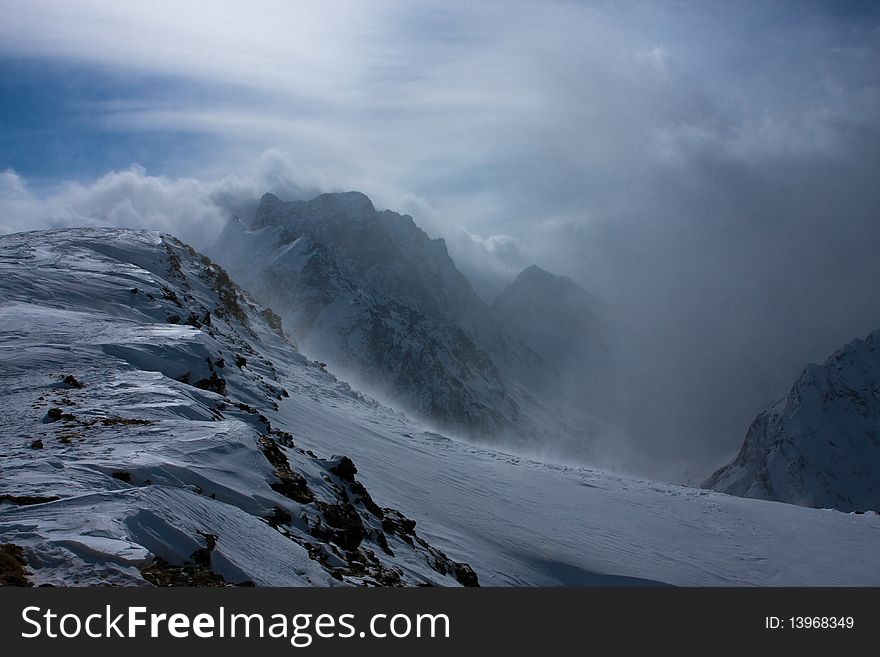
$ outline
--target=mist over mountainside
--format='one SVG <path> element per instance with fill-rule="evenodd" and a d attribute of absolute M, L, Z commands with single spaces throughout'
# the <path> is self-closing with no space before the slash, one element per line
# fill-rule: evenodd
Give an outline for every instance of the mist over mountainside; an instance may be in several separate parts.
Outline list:
<path fill-rule="evenodd" d="M 863 340 L 854 340 L 829 357 L 823 365 L 809 364 L 797 380 L 788 395 L 761 413 L 750 427 L 741 450 L 734 461 L 715 472 L 705 483 L 706 487 L 736 495 L 786 502 L 820 508 L 834 508 L 844 511 L 880 510 L 880 331 L 874 331 Z"/>
<path fill-rule="evenodd" d="M 479 583 L 493 585 L 877 585 L 876 538 L 880 517 L 817 510 L 611 474 L 584 467 L 549 464 L 451 439 L 365 397 L 298 352 L 275 314 L 259 306 L 216 265 L 174 238 L 153 232 L 112 229 L 76 229 L 0 236 L 0 543 L 17 555 L 19 575 L 34 584 L 75 585 L 451 585 Z"/>
<path fill-rule="evenodd" d="M 530 305 L 512 290 L 505 306 L 491 307 L 479 298 L 449 256 L 443 239 L 430 239 L 408 215 L 376 210 L 368 198 L 357 192 L 321 195 L 310 201 L 285 201 L 266 193 L 250 225 L 233 216 L 210 253 L 263 302 L 275 308 L 306 353 L 328 363 L 338 373 L 381 398 L 444 429 L 537 452 L 547 452 L 585 461 L 603 432 L 587 413 L 565 413 L 564 382 L 558 365 L 572 366 L 558 351 L 544 358 L 537 352 L 547 349 L 544 340 L 555 340 L 555 349 L 574 348 L 586 326 L 573 317 L 586 311 L 573 283 L 545 303 L 566 305 L 572 300 L 572 322 L 557 327 L 558 316 L 546 312 L 528 326 L 510 320 L 517 304 Z"/>
<path fill-rule="evenodd" d="M 582 358 L 589 342 L 596 333 L 588 296 L 582 288 L 568 278 L 552 274 L 533 264 L 521 272 L 492 302 L 491 309 L 509 331 L 538 352 L 544 360 L 562 370 L 571 357 Z"/>
<path fill-rule="evenodd" d="M 595 410 L 609 401 L 602 399 L 603 379 L 609 375 L 609 368 L 613 366 L 612 342 L 608 332 L 601 304 L 570 278 L 549 273 L 534 264 L 522 271 L 492 302 L 491 310 L 509 333 L 533 349 L 550 367 L 553 375 L 540 382 L 554 395 L 564 399 L 564 405 L 574 404 Z"/>

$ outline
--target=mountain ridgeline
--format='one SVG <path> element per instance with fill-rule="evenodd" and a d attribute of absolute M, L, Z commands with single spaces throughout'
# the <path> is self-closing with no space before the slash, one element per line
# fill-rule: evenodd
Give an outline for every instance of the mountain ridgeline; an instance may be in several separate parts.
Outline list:
<path fill-rule="evenodd" d="M 549 341 L 561 346 L 574 341 L 583 324 L 558 322 L 552 313 L 530 314 L 529 279 L 542 270 L 532 266 L 491 306 L 479 298 L 450 257 L 443 239 L 432 239 L 407 215 L 377 210 L 363 193 L 323 194 L 310 201 L 284 201 L 271 194 L 264 195 L 250 224 L 231 217 L 212 252 L 248 290 L 282 316 L 284 325 L 305 352 L 327 363 L 343 376 L 397 406 L 442 428 L 481 438 L 503 440 L 511 444 L 551 444 L 561 448 L 588 449 L 587 428 L 564 422 L 554 404 L 560 354 L 546 347 Z M 587 295 L 570 280 L 541 274 L 565 283 L 564 292 L 580 302 Z M 565 306 L 565 296 L 543 297 L 542 303 Z"/>
<path fill-rule="evenodd" d="M 385 418 L 383 410 L 294 350 L 272 310 L 258 306 L 219 266 L 171 236 L 140 230 L 85 228 L 0 236 L 0 443 L 3 476 L 0 480 L 0 543 L 18 559 L 18 583 L 61 585 L 259 586 L 329 586 L 476 585 L 477 577 L 467 564 L 455 562 L 416 533 L 416 522 L 395 509 L 380 506 L 359 478 L 357 465 L 347 456 L 326 453 L 322 458 L 299 443 L 316 423 L 325 441 L 340 433 L 350 446 Z M 349 421 L 363 412 L 374 420 L 361 428 Z"/>
<path fill-rule="evenodd" d="M 740 496 L 767 499 L 820 508 L 834 508 L 844 511 L 880 511 L 880 360 L 880 331 L 874 331 L 863 340 L 855 340 L 836 352 L 822 365 L 811 364 L 806 367 L 787 396 L 760 414 L 750 428 L 741 450 L 735 460 L 717 471 L 704 483 L 706 487 Z"/>

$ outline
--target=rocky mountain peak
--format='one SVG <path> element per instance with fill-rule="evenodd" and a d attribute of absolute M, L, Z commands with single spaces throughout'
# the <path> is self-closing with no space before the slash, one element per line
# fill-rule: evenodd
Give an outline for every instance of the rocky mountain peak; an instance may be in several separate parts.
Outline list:
<path fill-rule="evenodd" d="M 553 274 L 534 264 L 522 270 L 511 285 L 514 289 L 531 290 L 544 294 L 548 293 L 556 295 L 581 292 L 586 294 L 581 287 L 565 276 Z"/>
<path fill-rule="evenodd" d="M 787 396 L 763 411 L 750 427 L 741 450 L 734 461 L 718 470 L 704 485 L 709 488 L 741 496 L 781 501 L 808 506 L 853 511 L 880 510 L 880 422 L 880 331 L 875 330 L 865 338 L 852 341 L 829 357 L 823 365 L 810 364 L 805 368 Z"/>
<path fill-rule="evenodd" d="M 376 211 L 371 200 L 365 194 L 355 191 L 349 191 L 340 193 L 327 193 L 319 195 L 309 204 L 331 212 L 337 212 L 351 219 L 360 219 L 374 215 Z"/>

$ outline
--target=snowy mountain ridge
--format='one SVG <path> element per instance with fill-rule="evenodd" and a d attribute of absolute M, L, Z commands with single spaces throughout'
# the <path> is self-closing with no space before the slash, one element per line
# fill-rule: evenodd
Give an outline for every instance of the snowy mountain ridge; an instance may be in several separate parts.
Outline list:
<path fill-rule="evenodd" d="M 319 458 L 297 445 L 294 436 L 264 414 L 291 395 L 310 394 L 306 378 L 293 385 L 278 371 L 296 369 L 322 381 L 329 396 L 362 397 L 299 355 L 285 338 L 277 315 L 256 305 L 219 267 L 173 238 L 149 232 L 93 229 L 0 236 L 0 352 L 2 356 L 2 484 L 0 488 L 0 536 L 24 550 L 34 583 L 333 585 L 477 584 L 470 567 L 451 561 L 414 532 L 415 524 L 395 510 L 380 507 L 355 476 L 357 469 L 348 457 Z"/>
<path fill-rule="evenodd" d="M 880 516 L 813 509 L 614 475 L 583 467 L 552 465 L 457 441 L 430 430 L 353 390 L 298 353 L 283 333 L 275 315 L 258 307 L 210 262 L 173 239 L 149 232 L 83 229 L 0 236 L 0 544 L 20 546 L 24 574 L 35 584 L 292 585 L 475 583 L 467 562 L 482 585 L 876 585 Z"/>
<path fill-rule="evenodd" d="M 721 468 L 708 479 L 704 486 L 737 495 L 788 502 L 817 508 L 834 508 L 846 511 L 880 510 L 880 329 L 848 344 L 829 357 L 823 365 L 812 364 L 806 367 L 787 396 L 760 414 L 750 428 L 740 452 L 733 462 Z"/>

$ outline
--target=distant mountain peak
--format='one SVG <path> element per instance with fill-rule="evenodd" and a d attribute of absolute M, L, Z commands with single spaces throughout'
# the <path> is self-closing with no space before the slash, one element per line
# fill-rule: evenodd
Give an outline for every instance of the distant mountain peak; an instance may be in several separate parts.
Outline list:
<path fill-rule="evenodd" d="M 277 196 L 271 193 L 265 193 L 261 198 L 258 207 L 251 225 L 254 228 L 261 228 L 274 225 L 285 225 L 289 220 L 291 214 L 296 212 L 294 211 L 305 204 L 301 201 L 283 201 Z"/>
<path fill-rule="evenodd" d="M 289 226 L 304 219 L 313 223 L 321 223 L 332 217 L 355 221 L 375 219 L 378 214 L 372 202 L 365 194 L 355 191 L 333 193 L 323 193 L 309 201 L 286 201 L 271 193 L 267 193 L 262 196 L 252 224 L 252 228 L 261 228 L 269 226 Z"/>
<path fill-rule="evenodd" d="M 325 193 L 320 195 L 310 202 L 317 205 L 340 212 L 352 218 L 358 218 L 376 213 L 375 207 L 369 197 L 362 193 L 357 191 L 348 191 L 337 193 Z"/>
<path fill-rule="evenodd" d="M 495 311 L 504 314 L 509 311 L 517 312 L 515 308 L 525 306 L 544 307 L 548 309 L 561 303 L 573 310 L 576 306 L 583 310 L 589 303 L 588 295 L 584 289 L 569 278 L 551 273 L 534 264 L 522 271 L 498 296 L 492 304 Z"/>
<path fill-rule="evenodd" d="M 535 264 L 532 264 L 524 269 L 519 275 L 518 277 L 524 277 L 543 276 L 556 277 L 554 275 Z"/>
<path fill-rule="evenodd" d="M 582 290 L 582 288 L 573 281 L 567 277 L 551 273 L 535 264 L 533 264 L 521 271 L 512 284 L 515 286 L 521 286 L 523 285 L 536 286 L 546 289 L 575 289 Z"/>
<path fill-rule="evenodd" d="M 221 236 L 215 254 L 260 298 L 278 308 L 294 336 L 319 359 L 338 369 L 376 381 L 388 399 L 440 424 L 484 435 L 510 434 L 521 413 L 505 382 L 502 370 L 534 362 L 538 356 L 505 334 L 486 304 L 480 300 L 448 254 L 445 241 L 429 237 L 410 217 L 387 210 L 379 212 L 363 192 L 324 193 L 308 201 L 284 201 L 271 194 L 264 195 L 249 231 L 232 224 Z"/>
<path fill-rule="evenodd" d="M 597 341 L 596 328 L 594 324 L 592 302 L 586 291 L 570 279 L 549 272 L 534 264 L 522 271 L 498 296 L 492 303 L 492 310 L 508 331 L 535 350 L 544 360 L 558 369 L 563 369 L 575 361 L 586 357 L 585 349 Z"/>

